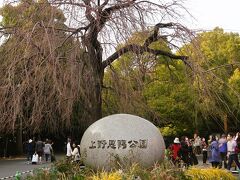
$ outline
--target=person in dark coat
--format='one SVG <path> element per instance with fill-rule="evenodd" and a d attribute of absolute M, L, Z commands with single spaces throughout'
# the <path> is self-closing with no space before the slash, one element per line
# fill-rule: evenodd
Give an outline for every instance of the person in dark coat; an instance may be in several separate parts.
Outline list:
<path fill-rule="evenodd" d="M 189 166 L 190 164 L 189 156 L 188 143 L 188 138 L 186 136 L 182 136 L 184 137 L 181 137 L 181 143 L 180 154 L 181 158 L 186 165 Z"/>
<path fill-rule="evenodd" d="M 190 140 L 188 144 L 189 158 L 189 164 L 192 165 L 197 165 L 198 163 L 197 157 L 196 156 L 193 150 L 193 146 L 194 140 L 192 140 L 194 139 Z"/>
<path fill-rule="evenodd" d="M 34 148 L 32 139 L 29 139 L 27 143 L 26 144 L 27 161 L 28 164 L 31 162 L 33 154 L 34 154 Z"/>
<path fill-rule="evenodd" d="M 203 164 L 207 164 L 208 152 L 207 153 L 208 149 L 208 146 L 206 142 L 205 138 L 202 138 L 202 143 L 201 141 L 202 147 L 203 160 L 202 158 L 203 162 Z"/>
<path fill-rule="evenodd" d="M 43 162 L 42 161 L 42 158 L 44 150 L 44 146 L 45 146 L 43 142 L 42 142 L 40 138 L 39 138 L 37 142 L 36 141 L 35 150 L 37 152 L 39 159 L 39 163 Z"/>

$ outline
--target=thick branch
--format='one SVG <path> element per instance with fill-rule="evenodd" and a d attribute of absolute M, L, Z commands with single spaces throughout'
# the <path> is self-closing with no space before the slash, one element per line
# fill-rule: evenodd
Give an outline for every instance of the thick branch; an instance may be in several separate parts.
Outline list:
<path fill-rule="evenodd" d="M 181 60 L 190 67 L 192 66 L 187 61 L 188 57 L 186 56 L 179 56 L 169 52 L 161 50 L 158 50 L 152 49 L 148 47 L 151 43 L 155 42 L 161 38 L 163 38 L 163 36 L 159 36 L 159 29 L 164 28 L 172 27 L 177 28 L 181 28 L 181 25 L 174 23 L 159 23 L 155 25 L 153 34 L 148 37 L 145 41 L 143 46 L 137 45 L 135 44 L 127 45 L 114 53 L 104 61 L 102 63 L 103 68 L 105 68 L 109 65 L 114 61 L 124 54 L 128 52 L 132 52 L 138 54 L 142 54 L 145 52 L 147 52 L 156 55 L 160 55 L 168 57 L 172 59 L 177 59 Z"/>
<path fill-rule="evenodd" d="M 161 50 L 155 50 L 148 47 L 136 45 L 137 44 L 131 44 L 133 45 L 128 45 L 120 49 L 114 53 L 110 56 L 104 61 L 102 63 L 103 68 L 105 68 L 117 59 L 124 54 L 128 52 L 133 52 L 137 54 L 143 54 L 144 52 L 148 52 L 155 55 L 162 55 L 168 57 L 172 59 L 178 59 L 183 61 L 184 63 L 189 65 L 189 64 L 186 60 L 189 58 L 186 56 L 180 56 L 173 54 L 172 53 Z"/>
<path fill-rule="evenodd" d="M 70 1 L 69 2 L 65 1 L 64 2 L 62 1 L 55 1 L 50 3 L 53 5 L 68 5 L 82 7 L 86 7 L 85 4 L 81 3 L 78 3 Z M 39 2 L 38 2 L 39 4 L 41 3 Z M 44 4 L 43 2 L 42 4 Z"/>
<path fill-rule="evenodd" d="M 86 31 L 89 27 L 89 25 L 84 27 L 80 27 L 76 29 L 77 28 L 69 28 L 65 27 L 63 28 L 59 28 L 52 26 L 44 26 L 46 25 L 42 23 L 38 24 L 40 25 L 40 27 L 52 29 L 59 31 L 68 32 L 74 34 L 76 34 L 81 31 L 84 30 Z"/>
<path fill-rule="evenodd" d="M 99 7 L 99 11 L 100 11 L 108 4 L 109 0 L 105 0 Z"/>
<path fill-rule="evenodd" d="M 91 7 L 90 0 L 83 0 L 83 2 L 84 2 L 86 6 L 85 15 L 87 19 L 88 19 L 90 23 L 94 23 L 95 19 L 91 14 Z"/>
<path fill-rule="evenodd" d="M 159 39 L 158 34 L 160 28 L 163 28 L 175 26 L 175 24 L 173 23 L 159 23 L 155 25 L 153 34 L 146 39 L 144 45 L 144 46 L 148 47 L 151 43 L 157 41 Z"/>
<path fill-rule="evenodd" d="M 100 17 L 101 15 L 100 21 L 98 27 L 99 25 L 98 29 L 98 32 L 100 32 L 100 31 L 103 27 L 107 21 L 108 21 L 112 14 L 114 12 L 118 10 L 130 7 L 136 0 L 131 0 L 133 1 L 125 2 L 127 3 L 117 4 L 115 5 L 105 9 L 101 12 Z"/>

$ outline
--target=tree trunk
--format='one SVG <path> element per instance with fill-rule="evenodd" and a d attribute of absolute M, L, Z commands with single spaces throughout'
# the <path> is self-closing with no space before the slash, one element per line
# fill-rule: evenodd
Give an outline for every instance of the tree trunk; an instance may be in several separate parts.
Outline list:
<path fill-rule="evenodd" d="M 224 114 L 223 118 L 224 126 L 224 133 L 227 134 L 228 130 L 228 121 L 227 114 Z"/>
<path fill-rule="evenodd" d="M 90 98 L 90 104 L 91 102 L 90 111 L 92 119 L 93 120 L 89 122 L 92 123 L 102 118 L 102 90 L 103 76 L 103 72 L 96 72 L 98 73 L 92 72 L 94 73 L 93 78 L 92 87 L 90 93 L 91 91 Z"/>
<path fill-rule="evenodd" d="M 22 119 L 19 120 L 19 125 L 17 130 L 16 137 L 17 152 L 18 156 L 19 155 L 23 154 L 23 145 L 22 138 L 23 140 L 22 135 Z"/>
<path fill-rule="evenodd" d="M 8 137 L 6 137 L 5 142 L 5 146 L 3 154 L 4 152 L 4 158 L 6 158 L 8 154 Z"/>
<path fill-rule="evenodd" d="M 96 51 L 97 52 L 94 48 L 90 47 L 87 49 L 90 49 L 88 53 L 87 57 L 85 60 L 86 65 L 84 69 L 83 78 L 83 82 L 82 86 L 83 88 L 83 92 L 84 110 L 85 108 L 84 115 L 82 125 L 83 131 L 93 123 L 101 118 L 102 118 L 102 89 L 104 73 L 104 69 L 102 67 L 102 62 L 100 57 L 96 55 Z"/>

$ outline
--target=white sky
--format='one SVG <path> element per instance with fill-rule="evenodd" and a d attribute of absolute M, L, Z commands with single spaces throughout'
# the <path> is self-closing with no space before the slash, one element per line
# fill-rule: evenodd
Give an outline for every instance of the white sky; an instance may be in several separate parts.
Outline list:
<path fill-rule="evenodd" d="M 207 30 L 211 30 L 216 27 L 220 27 L 227 31 L 231 31 L 240 33 L 240 0 L 190 0 L 186 0 L 185 2 L 185 6 L 194 17 L 195 17 L 196 21 L 192 23 L 189 24 L 190 28 Z"/>
<path fill-rule="evenodd" d="M 240 0 L 188 0 L 184 0 L 185 7 L 188 9 L 191 14 L 195 19 L 188 19 L 185 21 L 191 30 L 192 29 L 211 30 L 217 26 L 222 28 L 227 31 L 231 31 L 240 33 Z M 0 0 L 0 7 L 4 1 L 5 0 Z"/>

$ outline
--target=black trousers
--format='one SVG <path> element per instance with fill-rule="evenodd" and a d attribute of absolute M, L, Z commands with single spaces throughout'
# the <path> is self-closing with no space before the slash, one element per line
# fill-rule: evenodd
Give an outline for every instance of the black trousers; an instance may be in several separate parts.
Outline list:
<path fill-rule="evenodd" d="M 45 157 L 46 163 L 50 157 L 50 154 L 45 154 Z"/>
<path fill-rule="evenodd" d="M 212 167 L 217 168 L 219 168 L 219 162 L 212 162 Z"/>
<path fill-rule="evenodd" d="M 227 151 L 226 153 L 224 152 L 220 152 L 221 162 L 220 167 L 222 167 L 222 162 L 224 162 L 224 168 L 227 168 Z"/>
<path fill-rule="evenodd" d="M 238 155 L 236 154 L 232 154 L 230 155 L 229 155 L 227 168 L 229 171 L 233 162 L 234 161 L 240 170 L 240 164 L 238 159 Z"/>
<path fill-rule="evenodd" d="M 207 153 L 208 155 L 207 151 L 203 151 L 203 163 L 206 163 L 207 159 Z"/>

